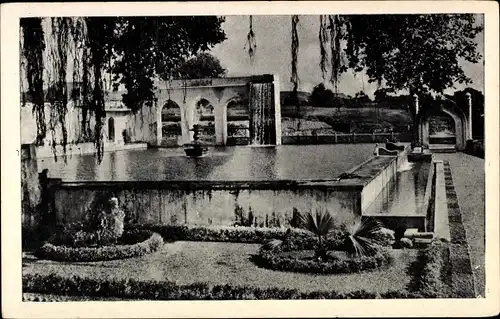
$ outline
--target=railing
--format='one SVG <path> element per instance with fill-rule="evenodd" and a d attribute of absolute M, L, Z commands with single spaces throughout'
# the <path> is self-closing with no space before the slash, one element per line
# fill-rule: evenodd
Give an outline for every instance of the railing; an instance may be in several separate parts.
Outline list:
<path fill-rule="evenodd" d="M 384 143 L 388 141 L 411 142 L 412 137 L 412 133 L 335 133 L 326 135 L 313 134 L 309 135 L 282 135 L 282 144 L 327 144 L 350 143 Z"/>

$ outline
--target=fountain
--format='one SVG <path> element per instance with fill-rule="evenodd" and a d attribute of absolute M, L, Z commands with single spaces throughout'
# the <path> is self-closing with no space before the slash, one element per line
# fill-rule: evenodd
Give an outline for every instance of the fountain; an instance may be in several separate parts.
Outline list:
<path fill-rule="evenodd" d="M 201 142 L 199 140 L 199 132 L 201 128 L 202 127 L 198 124 L 194 124 L 192 129 L 189 130 L 194 132 L 193 138 L 193 142 L 191 143 L 185 144 L 184 150 L 186 154 L 186 156 L 191 157 L 200 157 L 206 154 L 208 150 L 206 147 L 202 146 Z"/>

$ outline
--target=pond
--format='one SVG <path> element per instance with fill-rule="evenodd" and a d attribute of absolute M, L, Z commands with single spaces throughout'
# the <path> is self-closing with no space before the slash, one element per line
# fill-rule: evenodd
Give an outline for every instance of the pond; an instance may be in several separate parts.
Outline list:
<path fill-rule="evenodd" d="M 147 180 L 298 180 L 307 179 L 311 180 L 330 179 L 369 159 L 373 154 L 374 144 L 337 144 L 333 145 L 285 145 L 273 147 L 254 147 L 246 146 L 209 148 L 209 154 L 201 158 L 189 158 L 185 156 L 182 148 L 137 150 L 118 151 L 105 153 L 102 163 L 97 165 L 96 158 L 92 155 L 73 155 L 66 158 L 66 163 L 59 157 L 57 162 L 52 158 L 46 158 L 38 160 L 38 170 L 49 169 L 49 177 L 60 178 L 66 181 L 98 181 L 103 180 L 112 181 Z"/>

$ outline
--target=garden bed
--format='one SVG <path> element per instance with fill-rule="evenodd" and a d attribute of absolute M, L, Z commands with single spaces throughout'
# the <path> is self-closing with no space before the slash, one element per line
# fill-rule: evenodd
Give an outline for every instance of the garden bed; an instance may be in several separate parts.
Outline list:
<path fill-rule="evenodd" d="M 62 294 L 86 294 L 85 289 L 95 289 L 71 281 L 71 285 L 81 285 L 81 287 L 67 292 L 58 290 L 50 290 L 50 286 L 42 286 L 37 288 L 38 284 L 28 284 L 37 276 L 54 276 L 69 279 L 76 273 L 82 279 L 100 282 L 118 282 L 125 281 L 148 282 L 153 281 L 165 284 L 172 281 L 177 287 L 203 283 L 210 287 L 229 285 L 246 289 L 295 290 L 299 295 L 303 293 L 326 292 L 346 295 L 364 290 L 368 298 L 385 293 L 409 294 L 406 288 L 412 277 L 406 270 L 416 259 L 418 250 L 394 250 L 395 262 L 387 268 L 364 273 L 328 275 L 308 274 L 275 271 L 257 267 L 249 258 L 258 251 L 260 245 L 248 244 L 205 242 L 179 242 L 165 244 L 160 250 L 155 253 L 135 258 L 87 263 L 64 263 L 46 260 L 25 259 L 23 270 L 23 284 L 26 292 L 52 293 L 58 291 Z"/>
<path fill-rule="evenodd" d="M 309 258 L 303 254 L 314 256 L 316 239 L 308 233 L 298 229 L 291 230 L 242 227 L 152 226 L 143 230 L 139 226 L 132 234 L 157 231 L 163 235 L 168 243 L 159 245 L 154 253 L 125 259 L 85 262 L 65 262 L 38 259 L 28 252 L 23 255 L 23 293 L 51 294 L 56 291 L 61 295 L 91 297 L 113 297 L 127 299 L 149 299 L 164 300 L 187 299 L 291 299 L 394 298 L 440 297 L 447 294 L 445 288 L 447 272 L 446 268 L 448 245 L 443 243 L 436 243 L 427 249 L 393 249 L 386 247 L 379 251 L 392 256 L 390 264 L 388 258 L 379 263 L 375 260 L 356 260 L 355 265 L 343 268 L 358 272 L 310 273 L 271 270 L 257 266 L 252 260 L 256 254 L 265 251 L 261 245 L 271 239 L 286 238 L 287 243 L 303 243 L 298 246 L 286 246 L 294 248 L 282 255 L 286 258 Z M 338 247 L 341 238 L 335 230 L 329 242 L 332 247 Z M 337 263 L 351 259 L 343 252 L 335 251 Z M 369 271 L 361 271 L 361 264 L 376 265 Z M 317 261 L 305 260 L 318 265 Z M 125 232 L 130 234 L 131 228 Z"/>
<path fill-rule="evenodd" d="M 158 250 L 163 244 L 163 238 L 158 234 L 147 231 L 142 231 L 138 232 L 127 232 L 122 236 L 116 245 L 99 246 L 91 247 L 74 247 L 47 242 L 35 252 L 35 256 L 40 259 L 45 259 L 61 261 L 86 262 L 108 260 L 128 258 L 142 256 Z"/>
<path fill-rule="evenodd" d="M 382 249 L 373 256 L 348 257 L 343 251 L 332 251 L 328 253 L 328 259 L 324 261 L 319 261 L 314 258 L 314 251 L 304 250 L 285 252 L 277 251 L 261 251 L 256 255 L 252 259 L 257 265 L 269 269 L 281 271 L 287 271 L 303 273 L 330 274 L 353 273 L 364 271 L 371 271 L 375 269 L 390 265 L 393 261 L 392 251 L 389 249 Z"/>

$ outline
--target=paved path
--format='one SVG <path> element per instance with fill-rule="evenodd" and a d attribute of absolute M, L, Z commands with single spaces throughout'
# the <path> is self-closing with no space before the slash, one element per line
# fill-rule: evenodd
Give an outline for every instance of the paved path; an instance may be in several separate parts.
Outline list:
<path fill-rule="evenodd" d="M 449 161 L 454 185 L 456 191 L 463 222 L 471 252 L 472 266 L 477 290 L 480 295 L 484 296 L 485 280 L 485 273 L 484 269 L 485 261 L 484 257 L 485 247 L 485 205 L 484 201 L 485 191 L 485 186 L 484 159 L 479 158 L 462 153 L 453 153 L 451 154 L 435 154 L 436 158 Z"/>

